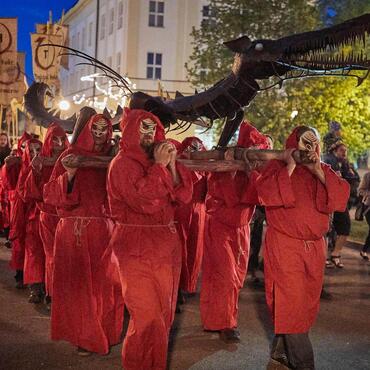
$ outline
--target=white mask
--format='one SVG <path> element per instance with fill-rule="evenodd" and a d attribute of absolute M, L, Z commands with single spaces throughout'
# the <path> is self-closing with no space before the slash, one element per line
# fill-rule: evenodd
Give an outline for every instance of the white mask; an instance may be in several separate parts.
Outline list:
<path fill-rule="evenodd" d="M 140 133 L 143 134 L 150 134 L 154 135 L 155 133 L 156 127 L 156 123 L 154 122 L 150 119 L 145 119 L 140 122 Z"/>
<path fill-rule="evenodd" d="M 94 136 L 98 138 L 106 134 L 107 134 L 108 129 L 108 125 L 105 119 L 99 119 L 98 121 L 94 122 L 92 126 L 92 130 L 91 130 Z"/>
<path fill-rule="evenodd" d="M 298 149 L 304 151 L 315 151 L 316 148 L 319 144 L 319 140 L 315 134 L 310 130 L 306 130 L 300 137 L 298 145 Z"/>

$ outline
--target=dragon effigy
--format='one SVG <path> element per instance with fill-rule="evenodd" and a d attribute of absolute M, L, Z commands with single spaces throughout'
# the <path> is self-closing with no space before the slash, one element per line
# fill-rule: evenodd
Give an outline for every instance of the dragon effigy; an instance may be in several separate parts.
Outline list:
<path fill-rule="evenodd" d="M 370 68 L 370 57 L 367 53 L 367 43 L 370 32 L 370 13 L 358 17 L 328 28 L 292 35 L 275 40 L 265 39 L 251 40 L 247 35 L 223 44 L 235 53 L 234 61 L 230 74 L 205 91 L 189 96 L 182 96 L 179 92 L 173 100 L 148 95 L 142 92 L 132 92 L 125 78 L 103 63 L 84 53 L 68 47 L 63 48 L 65 54 L 77 56 L 82 60 L 81 64 L 92 65 L 98 69 L 118 87 L 123 88 L 130 97 L 129 108 L 148 110 L 159 117 L 165 127 L 173 129 L 183 129 L 194 123 L 200 123 L 210 128 L 216 119 L 224 120 L 223 130 L 218 144 L 220 148 L 225 147 L 238 128 L 243 118 L 244 110 L 259 92 L 278 85 L 282 86 L 287 80 L 319 76 L 336 76 L 357 78 L 359 86 L 369 76 Z M 44 107 L 44 95 L 49 93 L 47 84 L 34 82 L 25 95 L 25 106 L 35 121 L 46 127 L 52 122 L 57 122 L 66 130 L 72 132 L 76 123 L 76 116 L 66 119 L 61 119 Z M 118 105 L 116 115 L 112 117 L 113 125 L 119 122 L 123 109 Z M 268 80 L 268 86 L 261 88 L 259 81 Z M 84 115 L 93 114 L 84 112 Z"/>

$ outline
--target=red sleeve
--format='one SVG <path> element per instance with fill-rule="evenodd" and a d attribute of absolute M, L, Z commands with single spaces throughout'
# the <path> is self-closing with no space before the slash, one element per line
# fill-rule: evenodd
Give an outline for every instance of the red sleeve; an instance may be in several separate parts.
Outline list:
<path fill-rule="evenodd" d="M 20 166 L 19 165 L 15 165 L 8 167 L 4 164 L 2 167 L 1 171 L 1 175 L 3 182 L 3 187 L 8 190 L 15 190 L 15 187 L 16 188 L 20 170 Z"/>
<path fill-rule="evenodd" d="M 249 174 L 249 180 L 247 185 L 244 191 L 244 194 L 242 194 L 242 200 L 241 200 L 243 204 L 252 205 L 260 205 L 260 203 L 258 195 L 256 183 L 258 178 L 260 174 L 256 169 Z"/>
<path fill-rule="evenodd" d="M 41 175 L 35 173 L 31 170 L 27 177 L 25 181 L 23 192 L 23 198 L 26 202 L 31 200 L 42 201 L 42 197 L 41 184 Z"/>
<path fill-rule="evenodd" d="M 173 182 L 171 174 L 166 168 L 159 164 L 153 164 L 145 174 L 144 169 L 140 163 L 129 158 L 121 158 L 121 160 L 114 160 L 111 165 L 108 172 L 108 188 L 115 200 L 120 200 L 126 203 L 133 211 L 144 214 L 153 214 L 159 212 L 168 202 L 169 197 L 174 200 L 177 198 L 181 199 L 182 195 L 182 191 L 181 185 L 175 190 L 173 186 Z"/>
<path fill-rule="evenodd" d="M 350 193 L 350 186 L 347 181 L 338 176 L 331 168 L 331 167 L 325 164 L 321 164 L 324 171 L 326 181 L 325 185 L 318 180 L 317 190 L 316 197 L 316 206 L 318 211 L 320 212 L 329 214 L 335 211 L 343 212 L 346 208 Z"/>
<path fill-rule="evenodd" d="M 181 182 L 174 190 L 174 200 L 181 205 L 182 204 L 186 204 L 190 202 L 192 198 L 193 192 L 193 181 L 191 172 L 186 167 L 179 163 L 176 164 L 176 165 L 179 176 L 180 176 Z"/>
<path fill-rule="evenodd" d="M 290 178 L 285 165 L 281 161 L 272 160 L 266 167 L 256 181 L 256 186 L 259 200 L 261 205 L 271 207 L 277 207 L 282 206 L 286 208 L 291 208 L 295 206 L 295 199 Z"/>
<path fill-rule="evenodd" d="M 65 208 L 71 207 L 79 205 L 79 188 L 77 184 L 78 180 L 77 172 L 75 177 L 75 181 L 71 192 L 67 192 L 68 183 L 68 179 L 66 171 L 61 162 L 61 161 L 66 155 L 70 154 L 67 149 L 59 158 L 55 165 L 49 181 L 43 188 L 43 198 L 45 203 L 58 207 Z"/>

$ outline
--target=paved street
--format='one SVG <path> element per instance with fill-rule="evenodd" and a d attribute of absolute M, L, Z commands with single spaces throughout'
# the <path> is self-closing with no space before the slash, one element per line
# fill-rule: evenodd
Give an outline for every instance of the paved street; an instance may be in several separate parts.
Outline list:
<path fill-rule="evenodd" d="M 334 296 L 333 301 L 322 301 L 320 315 L 311 335 L 317 362 L 317 369 L 332 370 L 361 370 L 370 369 L 370 264 L 360 259 L 357 245 L 351 245 L 343 252 L 345 269 L 327 270 L 326 287 Z M 77 356 L 74 348 L 65 342 L 53 342 L 49 340 L 49 318 L 47 312 L 41 307 L 27 303 L 27 290 L 19 291 L 14 288 L 13 274 L 8 268 L 10 251 L 0 246 L 0 370 L 77 369 L 100 370 L 121 368 L 120 355 L 121 345 L 114 347 L 109 355 L 84 358 Z M 248 281 L 240 296 L 240 326 L 242 341 L 239 345 L 225 345 L 218 338 L 217 334 L 203 332 L 200 323 L 199 308 L 199 296 L 190 298 L 183 308 L 183 314 L 177 315 L 169 357 L 169 369 L 211 370 L 264 369 L 268 359 L 268 351 L 272 330 L 262 290 L 252 288 Z"/>

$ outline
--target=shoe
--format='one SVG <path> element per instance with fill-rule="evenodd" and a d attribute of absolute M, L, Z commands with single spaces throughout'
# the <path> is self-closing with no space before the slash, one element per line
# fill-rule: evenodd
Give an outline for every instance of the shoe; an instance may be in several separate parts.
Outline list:
<path fill-rule="evenodd" d="M 83 357 L 87 357 L 92 355 L 92 352 L 89 351 L 84 349 L 81 347 L 77 347 L 77 353 L 78 355 Z"/>
<path fill-rule="evenodd" d="M 368 256 L 367 252 L 360 251 L 360 255 L 363 259 L 368 261 L 369 260 L 369 256 Z"/>
<path fill-rule="evenodd" d="M 341 261 L 341 256 L 334 256 L 332 255 L 330 259 L 331 261 L 335 266 L 335 267 L 340 268 L 344 268 L 344 264 Z"/>
<path fill-rule="evenodd" d="M 4 244 L 5 247 L 9 249 L 13 248 L 12 247 L 11 242 L 10 240 L 6 240 Z"/>
<path fill-rule="evenodd" d="M 320 299 L 327 300 L 332 300 L 333 298 L 332 294 L 327 291 L 324 289 L 322 289 L 320 297 Z"/>
<path fill-rule="evenodd" d="M 266 370 L 288 370 L 292 368 L 285 364 L 285 359 L 281 359 L 283 360 L 281 362 L 280 359 L 276 359 L 270 358 L 270 359 L 267 365 Z"/>
<path fill-rule="evenodd" d="M 45 296 L 43 288 L 43 283 L 35 283 L 30 285 L 30 290 L 29 303 L 31 303 L 38 304 L 43 302 L 44 300 L 44 296 Z"/>
<path fill-rule="evenodd" d="M 328 268 L 334 268 L 335 266 L 331 260 L 327 259 L 325 263 L 325 267 Z"/>
<path fill-rule="evenodd" d="M 38 304 L 42 302 L 43 301 L 42 297 L 37 293 L 39 292 L 31 291 L 28 301 L 29 303 Z"/>
<path fill-rule="evenodd" d="M 240 332 L 235 328 L 229 328 L 221 330 L 220 329 L 219 336 L 220 334 L 220 339 L 226 343 L 239 343 L 240 341 Z"/>

